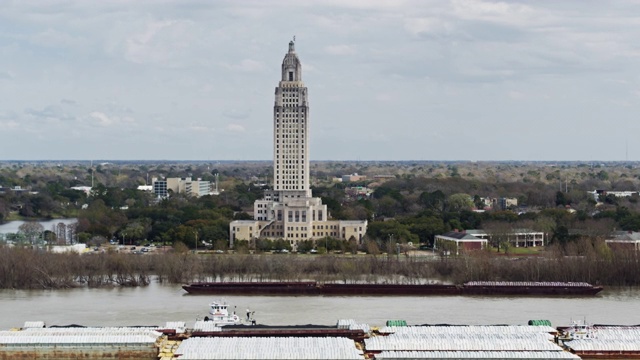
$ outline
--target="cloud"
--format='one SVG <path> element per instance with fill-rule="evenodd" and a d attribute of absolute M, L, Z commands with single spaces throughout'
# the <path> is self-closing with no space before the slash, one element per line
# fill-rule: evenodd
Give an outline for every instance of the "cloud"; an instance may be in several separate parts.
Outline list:
<path fill-rule="evenodd" d="M 245 132 L 245 127 L 241 125 L 237 124 L 231 124 L 227 125 L 226 129 L 231 132 Z"/>
<path fill-rule="evenodd" d="M 49 105 L 41 109 L 28 108 L 23 111 L 30 119 L 35 120 L 39 122 L 45 122 L 52 123 L 75 121 L 75 117 L 65 112 L 60 105 L 55 104 Z"/>
<path fill-rule="evenodd" d="M 250 59 L 244 59 L 236 64 L 223 64 L 223 66 L 233 70 L 250 73 L 255 72 L 259 72 L 265 69 L 265 65 L 262 62 Z"/>
<path fill-rule="evenodd" d="M 130 107 L 123 105 L 117 103 L 113 101 L 112 101 L 105 105 L 106 110 L 111 113 L 122 114 L 132 114 L 134 111 Z"/>
<path fill-rule="evenodd" d="M 250 113 L 250 111 L 246 110 L 243 111 L 235 109 L 229 109 L 231 110 L 224 111 L 223 114 L 226 117 L 234 119 L 245 119 L 249 117 Z"/>
<path fill-rule="evenodd" d="M 516 90 L 512 90 L 507 92 L 507 94 L 509 98 L 516 100 L 518 100 L 526 98 L 526 94 Z"/>
<path fill-rule="evenodd" d="M 191 45 L 195 31 L 193 22 L 188 20 L 148 20 L 145 25 L 144 29 L 128 35 L 124 40 L 124 58 L 132 63 L 141 64 L 157 64 L 170 67 L 179 67 L 185 65 L 190 59 L 187 51 Z"/>
<path fill-rule="evenodd" d="M 408 18 L 404 23 L 404 29 L 412 35 L 418 37 L 439 37 L 451 35 L 454 31 L 454 25 L 449 21 L 440 18 L 432 17 L 421 17 L 419 18 Z"/>
<path fill-rule="evenodd" d="M 346 45 L 331 45 L 326 47 L 325 48 L 325 52 L 332 55 L 352 55 L 356 53 L 356 51 L 352 46 Z"/>
<path fill-rule="evenodd" d="M 126 117 L 109 116 L 102 112 L 95 111 L 90 113 L 90 117 L 97 122 L 97 124 L 104 127 L 108 127 L 114 125 L 126 123 L 131 123 L 135 122 L 135 118 L 124 116 Z"/>
<path fill-rule="evenodd" d="M 18 122 L 14 120 L 0 120 L 0 127 L 2 127 L 4 129 L 11 129 L 11 130 L 20 128 L 19 127 L 19 122 Z"/>
<path fill-rule="evenodd" d="M 8 112 L 0 112 L 0 128 L 5 129 L 16 129 L 20 126 L 19 121 L 17 121 L 18 117 L 17 114 L 14 113 L 10 111 Z"/>
<path fill-rule="evenodd" d="M 77 101 L 70 99 L 61 99 L 60 102 L 61 104 L 68 105 L 77 105 Z"/>
<path fill-rule="evenodd" d="M 207 132 L 214 131 L 215 129 L 211 127 L 205 126 L 207 125 L 197 124 L 193 124 L 193 123 L 188 126 L 189 129 L 194 131 L 197 132 Z"/>
<path fill-rule="evenodd" d="M 43 31 L 31 36 L 29 40 L 33 43 L 40 46 L 44 47 L 53 48 L 57 48 L 61 47 L 66 48 L 74 47 L 80 45 L 82 45 L 83 41 L 80 37 L 73 36 L 67 33 L 56 30 L 50 28 L 44 31 Z"/>
<path fill-rule="evenodd" d="M 533 21 L 536 13 L 531 6 L 514 3 L 472 0 L 455 0 L 452 2 L 453 8 L 452 14 L 457 17 L 466 20 L 478 20 L 517 24 L 521 24 L 525 21 Z"/>
<path fill-rule="evenodd" d="M 383 102 L 390 102 L 394 100 L 394 98 L 391 94 L 387 93 L 380 93 L 375 96 L 376 101 Z"/>
<path fill-rule="evenodd" d="M 0 80 L 12 80 L 16 77 L 15 76 L 12 72 L 8 71 L 0 71 Z"/>

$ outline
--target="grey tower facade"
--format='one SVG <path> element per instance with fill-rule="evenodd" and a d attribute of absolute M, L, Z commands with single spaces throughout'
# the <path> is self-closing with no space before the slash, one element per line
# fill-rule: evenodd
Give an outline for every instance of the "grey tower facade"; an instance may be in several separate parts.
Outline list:
<path fill-rule="evenodd" d="M 326 205 L 318 198 L 312 197 L 309 176 L 309 135 L 310 124 L 308 91 L 302 80 L 302 66 L 295 50 L 295 45 L 292 40 L 282 63 L 280 80 L 275 90 L 275 98 L 273 112 L 273 189 L 265 192 L 264 198 L 255 202 L 253 214 L 254 220 L 234 221 L 230 223 L 230 245 L 239 240 L 250 240 L 258 238 L 281 239 L 287 240 L 295 250 L 298 241 L 321 239 L 328 236 L 347 240 L 354 239 L 360 242 L 366 231 L 367 221 L 330 220 Z"/>
<path fill-rule="evenodd" d="M 282 63 L 282 69 L 281 80 L 275 90 L 275 99 L 273 119 L 274 137 L 273 171 L 274 175 L 274 190 L 288 192 L 292 195 L 300 195 L 306 197 L 311 197 L 309 181 L 309 113 L 308 92 L 302 80 L 302 70 L 300 61 L 295 52 L 295 45 L 292 41 Z"/>

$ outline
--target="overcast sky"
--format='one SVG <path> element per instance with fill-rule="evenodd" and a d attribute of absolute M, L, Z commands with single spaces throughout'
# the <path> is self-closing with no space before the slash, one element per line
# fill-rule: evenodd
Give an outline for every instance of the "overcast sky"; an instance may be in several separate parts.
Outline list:
<path fill-rule="evenodd" d="M 274 94 L 289 41 L 295 36 L 305 84 L 309 88 L 311 160 L 640 160 L 640 4 L 636 1 L 468 1 L 330 0 L 312 2 L 296 0 L 196 1 L 192 0 L 50 1 L 4 0 L 0 9 L 0 159 L 65 159 L 272 160 L 272 121 Z"/>

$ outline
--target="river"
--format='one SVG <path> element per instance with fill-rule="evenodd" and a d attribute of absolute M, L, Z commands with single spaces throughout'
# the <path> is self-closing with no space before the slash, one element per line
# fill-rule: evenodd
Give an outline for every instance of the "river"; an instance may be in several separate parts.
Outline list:
<path fill-rule="evenodd" d="M 510 297 L 476 296 L 381 297 L 365 296 L 227 296 L 222 299 L 235 306 L 239 315 L 244 314 L 246 308 L 256 311 L 255 316 L 259 324 L 278 325 L 298 325 L 309 324 L 334 325 L 338 319 L 354 319 L 358 322 L 373 325 L 384 325 L 388 319 L 404 319 L 410 324 L 526 324 L 529 319 L 549 319 L 554 326 L 568 325 L 572 319 L 586 319 L 589 323 L 629 325 L 640 324 L 640 318 L 637 314 L 640 304 L 640 289 L 609 288 L 592 297 Z M 77 324 L 91 326 L 163 325 L 166 321 L 186 321 L 189 327 L 197 317 L 206 315 L 208 303 L 217 297 L 202 295 L 188 295 L 177 285 L 164 285 L 153 282 L 148 287 L 130 288 L 51 290 L 0 290 L 0 330 L 22 326 L 25 321 L 45 321 L 47 325 L 60 325 Z"/>

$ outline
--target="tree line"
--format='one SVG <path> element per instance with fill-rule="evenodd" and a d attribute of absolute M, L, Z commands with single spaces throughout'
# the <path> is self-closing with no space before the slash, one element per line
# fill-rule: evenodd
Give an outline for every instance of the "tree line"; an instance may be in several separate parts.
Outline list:
<path fill-rule="evenodd" d="M 172 284 L 180 284 L 198 281 L 298 281 L 311 279 L 323 282 L 342 282 L 346 283 L 365 282 L 407 283 L 416 284 L 436 281 L 446 283 L 461 284 L 468 281 L 571 281 L 613 286 L 640 286 L 640 259 L 638 253 L 610 248 L 600 241 L 580 240 L 563 249 L 554 244 L 542 257 L 523 258 L 517 261 L 504 257 L 496 257 L 486 251 L 476 251 L 452 258 L 446 257 L 434 258 L 386 255 L 382 256 L 366 255 L 351 256 L 345 255 L 313 255 L 305 256 L 283 255 L 278 256 L 242 254 L 230 255 L 196 255 L 178 246 L 174 252 L 145 256 L 112 252 L 85 254 L 59 254 L 19 247 L 14 248 L 0 247 L 0 289 L 54 289 L 75 287 L 144 286 L 155 280 Z"/>
<path fill-rule="evenodd" d="M 525 228 L 545 232 L 551 244 L 557 243 L 564 247 L 580 239 L 596 240 L 608 236 L 612 230 L 640 231 L 640 204 L 637 196 L 619 198 L 609 195 L 597 200 L 587 192 L 596 188 L 633 189 L 638 186 L 638 175 L 633 167 L 602 168 L 581 166 L 557 168 L 512 164 L 387 164 L 383 163 L 353 164 L 318 163 L 313 166 L 315 176 L 331 177 L 347 171 L 366 173 L 373 170 L 395 172 L 397 176 L 389 181 L 370 179 L 359 184 L 373 188 L 372 197 L 356 200 L 345 195 L 345 188 L 354 184 L 333 184 L 328 181 L 314 181 L 313 194 L 322 198 L 334 219 L 369 220 L 368 233 L 358 249 L 385 252 L 396 243 L 432 244 L 435 235 L 457 229 L 482 229 L 495 232 L 502 228 Z M 73 232 L 78 241 L 94 244 L 111 240 L 126 244 L 139 244 L 144 242 L 173 243 L 181 242 L 194 249 L 197 245 L 223 249 L 228 246 L 229 222 L 235 219 L 251 219 L 249 212 L 254 201 L 262 197 L 264 188 L 257 179 L 268 179 L 270 174 L 268 162 L 212 169 L 204 164 L 96 165 L 68 165 L 43 169 L 14 165 L 0 169 L 1 184 L 29 187 L 39 194 L 7 192 L 0 194 L 0 220 L 9 218 L 11 213 L 17 213 L 24 219 L 67 217 L 78 217 L 78 226 Z M 191 175 L 211 179 L 213 173 L 219 173 L 225 190 L 220 196 L 206 196 L 196 199 L 174 193 L 169 199 L 159 200 L 149 193 L 135 190 L 135 186 L 147 181 L 145 174 L 150 173 L 171 176 Z M 304 250 L 322 248 L 347 252 L 353 250 L 353 244 L 332 239 L 300 243 Z M 518 199 L 518 207 L 475 212 L 484 206 L 482 198 L 510 197 Z M 238 245 L 257 251 L 279 250 L 289 246 L 284 241 L 258 239 Z M 97 183 L 89 195 L 68 188 L 73 185 L 86 184 L 93 177 Z M 498 241 L 493 247 L 509 247 Z M 563 178 L 564 173 L 570 174 L 571 179 Z"/>

